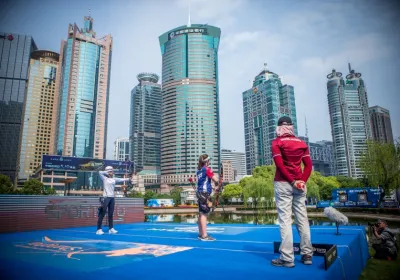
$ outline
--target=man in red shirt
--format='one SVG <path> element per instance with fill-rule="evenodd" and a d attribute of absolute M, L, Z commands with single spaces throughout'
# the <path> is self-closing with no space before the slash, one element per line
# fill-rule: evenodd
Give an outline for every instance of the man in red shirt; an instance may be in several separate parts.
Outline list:
<path fill-rule="evenodd" d="M 292 208 L 294 212 L 296 226 L 301 239 L 300 244 L 301 261 L 305 264 L 311 265 L 313 251 L 310 236 L 310 230 L 305 202 L 307 192 L 306 183 L 310 176 L 312 171 L 312 163 L 307 144 L 295 136 L 294 129 L 291 118 L 284 116 L 279 119 L 276 131 L 277 138 L 272 141 L 272 154 L 276 167 L 276 172 L 274 180 L 275 200 L 277 209 L 281 235 L 280 258 L 271 261 L 272 265 L 278 266 L 291 267 L 295 267 L 294 260 L 292 225 Z M 301 167 L 302 162 L 304 165 L 304 172 Z"/>

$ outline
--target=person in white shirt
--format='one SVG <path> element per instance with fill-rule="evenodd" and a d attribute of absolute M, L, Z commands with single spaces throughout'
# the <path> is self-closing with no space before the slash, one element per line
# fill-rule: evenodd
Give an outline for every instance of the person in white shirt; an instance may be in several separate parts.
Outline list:
<path fill-rule="evenodd" d="M 104 171 L 99 171 L 99 176 L 103 182 L 103 186 L 104 190 L 103 193 L 103 197 L 104 201 L 103 201 L 100 213 L 98 217 L 97 230 L 96 234 L 100 235 L 104 234 L 102 227 L 102 222 L 105 215 L 106 209 L 108 210 L 109 234 L 114 234 L 118 232 L 113 228 L 113 216 L 115 204 L 115 193 L 114 195 L 115 184 L 118 183 L 128 181 L 132 178 L 123 178 L 125 179 L 118 178 L 114 178 L 114 172 L 112 166 L 107 166 Z"/>

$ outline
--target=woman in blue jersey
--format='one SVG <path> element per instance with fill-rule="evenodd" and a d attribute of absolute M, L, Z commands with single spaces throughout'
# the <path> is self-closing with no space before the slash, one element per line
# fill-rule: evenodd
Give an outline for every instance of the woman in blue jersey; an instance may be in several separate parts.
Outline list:
<path fill-rule="evenodd" d="M 210 159 L 207 154 L 202 154 L 199 159 L 197 174 L 197 180 L 198 184 L 197 189 L 197 194 L 199 210 L 198 224 L 199 230 L 199 234 L 198 238 L 202 241 L 214 241 L 216 240 L 207 234 L 206 225 L 207 227 L 207 217 L 212 207 L 212 203 L 210 198 L 213 188 L 212 189 L 211 179 L 218 185 L 218 180 L 209 166 L 210 164 Z"/>

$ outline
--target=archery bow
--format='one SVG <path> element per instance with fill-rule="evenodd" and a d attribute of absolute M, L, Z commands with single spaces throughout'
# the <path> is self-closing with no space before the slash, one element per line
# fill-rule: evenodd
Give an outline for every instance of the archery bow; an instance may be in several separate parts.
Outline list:
<path fill-rule="evenodd" d="M 217 191 L 215 205 L 214 209 L 218 206 L 219 200 L 219 196 L 221 192 L 222 194 L 223 188 L 223 164 L 221 163 L 220 173 L 219 180 L 219 186 Z M 223 204 L 222 203 L 221 205 L 225 213 Z"/>

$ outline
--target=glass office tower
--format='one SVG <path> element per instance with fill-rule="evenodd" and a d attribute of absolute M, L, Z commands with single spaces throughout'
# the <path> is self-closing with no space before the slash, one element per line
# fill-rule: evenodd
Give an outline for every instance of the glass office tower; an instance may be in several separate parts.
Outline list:
<path fill-rule="evenodd" d="M 114 143 L 114 160 L 123 161 L 129 161 L 130 157 L 129 155 L 130 153 L 130 147 L 129 138 L 117 138 Z"/>
<path fill-rule="evenodd" d="M 106 154 L 106 150 L 109 91 L 111 64 L 112 46 L 112 38 L 110 34 L 97 39 L 96 34 L 93 30 L 93 19 L 90 17 L 84 17 L 84 28 L 80 29 L 76 24 L 70 24 L 68 31 L 68 40 L 62 42 L 60 54 L 60 61 L 62 68 L 60 89 L 60 93 L 57 138 L 56 153 L 59 155 L 83 157 L 105 158 Z"/>
<path fill-rule="evenodd" d="M 9 176 L 13 182 L 17 175 L 18 150 L 23 119 L 23 105 L 28 78 L 29 63 L 31 52 L 38 49 L 32 37 L 23 35 L 0 32 L 0 173 Z"/>
<path fill-rule="evenodd" d="M 42 50 L 38 50 L 31 53 L 28 85 L 24 105 L 23 127 L 21 137 L 18 158 L 18 178 L 25 180 L 29 178 L 41 164 L 42 154 L 46 155 L 53 154 L 55 142 L 56 120 L 57 113 L 58 89 L 59 78 L 57 79 L 59 60 L 59 54 L 54 52 Z"/>
<path fill-rule="evenodd" d="M 371 138 L 371 132 L 369 111 L 367 95 L 364 82 L 361 78 L 361 74 L 352 70 L 349 63 L 349 73 L 346 77 L 346 81 L 342 78 L 342 73 L 336 72 L 333 68 L 332 73 L 327 75 L 327 79 L 328 101 L 335 158 L 337 174 L 344 176 L 356 178 L 363 178 L 362 172 L 358 166 L 358 162 L 366 148 L 366 140 Z"/>
<path fill-rule="evenodd" d="M 271 71 L 264 69 L 255 77 L 252 88 L 242 93 L 244 120 L 245 138 L 246 160 L 246 166 L 247 174 L 252 174 L 252 170 L 257 166 L 272 164 L 271 142 L 276 138 L 276 129 L 279 117 L 286 115 L 290 117 L 294 125 L 295 133 L 297 136 L 297 123 L 294 90 L 293 86 L 289 85 L 283 85 L 279 76 Z"/>
<path fill-rule="evenodd" d="M 218 50 L 221 32 L 219 28 L 205 24 L 189 24 L 185 26 L 181 26 L 167 32 L 159 37 L 162 57 L 162 105 L 161 150 L 161 182 L 168 185 L 188 183 L 188 177 L 193 177 L 197 169 L 198 159 L 201 154 L 206 153 L 212 158 L 211 166 L 215 173 L 219 174 L 220 158 L 220 134 L 219 111 L 218 68 Z"/>
<path fill-rule="evenodd" d="M 137 76 L 139 83 L 131 92 L 131 108 L 130 131 L 130 153 L 131 159 L 135 164 L 135 171 L 139 172 L 143 170 L 149 171 L 147 174 L 160 175 L 160 156 L 161 134 L 161 85 L 158 84 L 159 76 L 153 73 L 142 73 Z"/>

